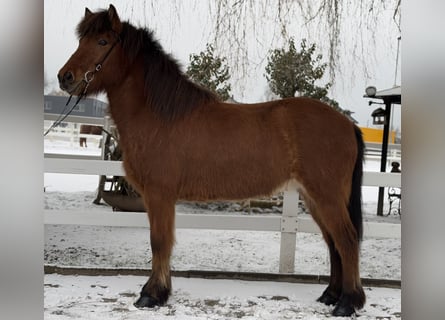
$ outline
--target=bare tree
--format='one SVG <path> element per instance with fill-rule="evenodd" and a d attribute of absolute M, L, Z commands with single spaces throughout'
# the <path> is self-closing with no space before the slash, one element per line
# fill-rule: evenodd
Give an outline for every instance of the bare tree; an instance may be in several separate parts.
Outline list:
<path fill-rule="evenodd" d="M 64 96 L 68 97 L 69 95 L 64 91 L 60 89 L 52 89 L 49 93 L 48 91 L 48 95 L 57 96 Z"/>
<path fill-rule="evenodd" d="M 341 69 L 341 56 L 348 52 L 347 63 L 355 62 L 368 74 L 368 64 L 371 59 L 366 48 L 369 43 L 377 41 L 373 32 L 382 24 L 383 11 L 393 10 L 393 25 L 400 33 L 401 0 L 380 1 L 376 0 L 366 0 L 360 1 L 320 0 L 316 1 L 308 0 L 217 0 L 213 4 L 209 4 L 210 15 L 215 16 L 213 40 L 216 48 L 223 50 L 234 71 L 238 71 L 241 77 L 246 75 L 249 58 L 249 40 L 253 37 L 259 45 L 265 45 L 261 36 L 272 31 L 270 38 L 275 41 L 280 40 L 287 42 L 294 34 L 298 28 L 304 28 L 308 38 L 319 43 L 326 43 L 325 48 L 330 79 L 333 83 L 336 76 Z M 342 47 L 346 42 L 345 38 L 351 30 L 352 23 L 354 35 L 348 39 L 349 44 L 348 48 Z"/>
<path fill-rule="evenodd" d="M 45 68 L 44 73 L 44 89 L 47 89 L 49 85 L 49 83 L 46 70 Z"/>
<path fill-rule="evenodd" d="M 352 66 L 364 72 L 367 78 L 371 77 L 371 66 L 378 62 L 372 52 L 377 41 L 387 47 L 391 45 L 400 34 L 401 8 L 401 0 L 363 0 L 357 1 L 349 0 L 215 0 L 207 2 L 209 19 L 212 23 L 207 41 L 214 47 L 217 54 L 226 57 L 231 70 L 232 82 L 236 83 L 249 75 L 251 68 L 263 68 L 267 53 L 270 48 L 283 46 L 292 36 L 298 41 L 305 38 L 320 45 L 320 49 L 327 60 L 329 81 L 334 84 L 336 79 L 341 73 L 345 65 Z M 189 0 L 186 5 L 184 0 L 172 0 L 172 28 L 177 28 L 181 22 L 181 13 L 184 6 L 196 8 L 201 7 L 203 2 L 199 0 Z M 133 11 L 142 11 L 147 22 L 146 11 L 158 12 L 159 5 L 165 6 L 165 2 L 132 0 L 125 5 Z M 353 81 L 354 75 L 348 74 L 348 78 Z M 259 54 L 252 59 L 252 53 Z"/>

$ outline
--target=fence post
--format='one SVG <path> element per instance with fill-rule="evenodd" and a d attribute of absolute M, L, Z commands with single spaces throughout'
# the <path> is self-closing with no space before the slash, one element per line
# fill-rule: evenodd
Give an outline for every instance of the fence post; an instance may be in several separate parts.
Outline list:
<path fill-rule="evenodd" d="M 69 122 L 67 126 L 63 129 L 65 129 L 65 133 L 69 135 L 70 143 L 70 147 L 73 148 L 75 144 L 74 141 L 74 123 Z"/>
<path fill-rule="evenodd" d="M 109 160 L 107 159 L 105 159 L 105 144 L 107 136 L 107 133 L 103 131 L 102 134 L 101 155 L 101 159 L 105 160 Z M 107 115 L 104 116 L 104 121 L 103 128 L 109 132 L 111 132 L 111 117 Z"/>
<path fill-rule="evenodd" d="M 73 146 L 75 145 L 79 146 L 78 142 L 79 144 L 80 140 L 79 142 L 80 127 L 80 124 L 76 123 L 70 123 L 72 126 L 71 143 Z"/>
<path fill-rule="evenodd" d="M 283 195 L 283 210 L 281 224 L 281 233 L 280 252 L 279 273 L 294 273 L 295 263 L 296 238 L 297 226 L 297 218 L 299 198 L 299 194 L 295 184 L 289 183 Z"/>

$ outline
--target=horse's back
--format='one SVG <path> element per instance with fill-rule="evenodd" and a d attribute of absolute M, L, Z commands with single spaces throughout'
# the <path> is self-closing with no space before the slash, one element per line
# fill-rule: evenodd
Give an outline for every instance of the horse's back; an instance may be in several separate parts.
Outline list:
<path fill-rule="evenodd" d="M 244 123 L 254 123 L 258 129 L 253 134 L 262 136 L 271 137 L 279 140 L 273 142 L 279 142 L 285 149 L 297 149 L 291 157 L 297 157 L 302 161 L 309 163 L 313 163 L 316 159 L 328 157 L 332 159 L 336 158 L 336 154 L 341 157 L 348 157 L 355 158 L 356 144 L 354 124 L 345 116 L 328 105 L 318 100 L 304 97 L 298 98 L 290 98 L 257 104 L 243 105 L 239 105 L 239 111 L 244 109 L 244 113 L 251 117 L 251 120 L 244 120 Z"/>

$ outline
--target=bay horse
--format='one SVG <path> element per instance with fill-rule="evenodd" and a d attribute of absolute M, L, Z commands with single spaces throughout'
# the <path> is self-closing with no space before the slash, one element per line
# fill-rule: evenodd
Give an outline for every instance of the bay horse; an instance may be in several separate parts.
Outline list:
<path fill-rule="evenodd" d="M 80 135 L 81 134 L 102 135 L 102 126 L 92 125 L 81 124 L 79 131 Z M 80 147 L 87 147 L 87 138 L 85 137 L 80 137 L 79 140 Z"/>
<path fill-rule="evenodd" d="M 134 305 L 139 308 L 150 308 L 165 304 L 171 292 L 170 258 L 175 239 L 175 203 L 179 200 L 201 201 L 236 200 L 268 195 L 291 182 L 297 182 L 298 188 L 313 218 L 319 226 L 330 252 L 330 279 L 327 287 L 317 301 L 334 306 L 332 313 L 336 316 L 348 316 L 364 306 L 365 298 L 359 272 L 359 252 L 362 235 L 361 184 L 364 146 L 360 129 L 344 116 L 329 106 L 317 100 L 302 97 L 252 104 L 228 104 L 221 101 L 216 95 L 194 83 L 185 76 L 176 60 L 166 53 L 148 29 L 134 26 L 127 21 L 121 21 L 114 6 L 110 5 L 108 9 L 92 12 L 87 8 L 76 30 L 80 42 L 77 49 L 58 73 L 60 88 L 73 95 L 106 92 L 112 117 L 119 131 L 125 172 L 128 180 L 142 196 L 148 214 L 152 255 L 152 272 Z"/>

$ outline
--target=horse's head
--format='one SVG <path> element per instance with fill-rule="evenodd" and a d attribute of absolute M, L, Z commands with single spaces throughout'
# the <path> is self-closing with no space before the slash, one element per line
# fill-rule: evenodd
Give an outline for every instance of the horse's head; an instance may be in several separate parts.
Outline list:
<path fill-rule="evenodd" d="M 82 93 L 88 85 L 88 93 L 93 93 L 104 90 L 115 80 L 119 73 L 116 67 L 121 63 L 122 49 L 120 43 L 120 36 L 122 29 L 122 24 L 113 5 L 110 5 L 109 10 L 104 10 L 94 13 L 86 8 L 84 17 L 77 26 L 77 33 L 79 40 L 79 45 L 77 49 L 58 73 L 59 84 L 61 89 L 71 94 L 78 95 Z"/>

